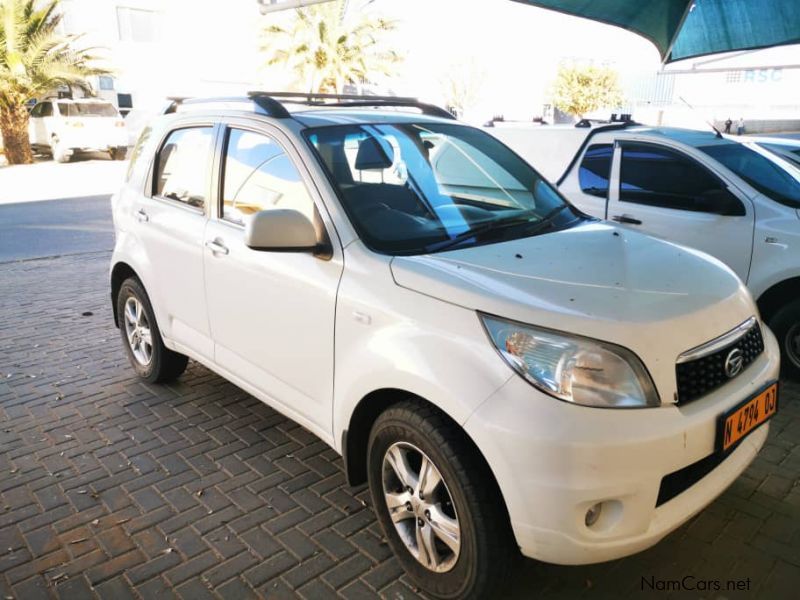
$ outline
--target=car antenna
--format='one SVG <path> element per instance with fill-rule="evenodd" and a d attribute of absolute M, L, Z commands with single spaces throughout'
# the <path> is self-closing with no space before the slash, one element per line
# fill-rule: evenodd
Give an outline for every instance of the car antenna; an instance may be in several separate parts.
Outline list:
<path fill-rule="evenodd" d="M 723 138 L 722 134 L 713 123 L 714 122 L 707 120 L 703 120 L 715 133 L 717 138 Z M 694 113 L 699 112 L 692 105 L 681 96 L 679 96 L 679 100 L 680 100 L 690 108 Z"/>

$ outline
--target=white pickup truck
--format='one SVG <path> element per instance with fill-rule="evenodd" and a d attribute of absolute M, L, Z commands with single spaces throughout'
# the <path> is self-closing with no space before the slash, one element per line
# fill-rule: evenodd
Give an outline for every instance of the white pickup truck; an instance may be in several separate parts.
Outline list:
<path fill-rule="evenodd" d="M 709 132 L 672 128 L 643 126 L 631 122 L 599 124 L 584 121 L 578 126 L 555 126 L 543 127 L 503 124 L 487 129 L 549 178 L 572 203 L 591 216 L 611 220 L 636 230 L 706 252 L 728 265 L 748 286 L 764 318 L 781 342 L 784 375 L 800 377 L 800 168 L 755 144 L 744 143 Z"/>

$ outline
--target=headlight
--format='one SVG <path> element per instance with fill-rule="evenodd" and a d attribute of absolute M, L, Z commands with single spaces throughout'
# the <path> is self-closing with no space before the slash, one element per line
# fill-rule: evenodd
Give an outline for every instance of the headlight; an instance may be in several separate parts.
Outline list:
<path fill-rule="evenodd" d="M 485 315 L 480 315 L 489 336 L 501 355 L 510 366 L 530 383 L 544 392 L 561 400 L 587 406 L 611 408 L 636 408 L 658 406 L 660 402 L 652 381 L 643 364 L 632 352 L 620 346 L 509 321 Z"/>

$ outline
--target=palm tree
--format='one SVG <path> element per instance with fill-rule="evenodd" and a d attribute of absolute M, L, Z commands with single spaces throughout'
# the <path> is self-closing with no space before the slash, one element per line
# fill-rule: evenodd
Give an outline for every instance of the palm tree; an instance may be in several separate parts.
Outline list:
<path fill-rule="evenodd" d="M 363 11 L 346 11 L 344 0 L 330 2 L 299 9 L 287 26 L 273 23 L 265 26 L 262 49 L 267 55 L 266 65 L 285 64 L 291 68 L 307 91 L 319 93 L 326 92 L 341 93 L 345 83 L 368 83 L 376 75 L 390 75 L 394 65 L 400 61 L 400 57 L 395 51 L 383 48 L 382 38 L 397 27 L 394 21 L 370 15 Z"/>
<path fill-rule="evenodd" d="M 28 112 L 25 105 L 29 100 L 53 91 L 60 86 L 74 86 L 91 93 L 91 88 L 86 78 L 92 75 L 107 73 L 107 70 L 91 67 L 93 58 L 89 49 L 77 49 L 73 47 L 76 36 L 62 35 L 57 30 L 62 16 L 54 12 L 60 0 L 50 0 L 44 4 L 36 0 L 0 0 L 0 127 L 5 147 L 6 156 L 10 164 L 21 164 L 33 162 L 28 136 Z"/>

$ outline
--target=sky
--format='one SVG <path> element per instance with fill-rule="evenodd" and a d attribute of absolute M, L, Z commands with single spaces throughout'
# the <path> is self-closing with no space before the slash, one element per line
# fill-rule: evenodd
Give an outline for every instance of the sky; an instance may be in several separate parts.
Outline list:
<path fill-rule="evenodd" d="M 660 65 L 659 55 L 654 46 L 645 39 L 621 29 L 507 0 L 376 0 L 366 9 L 398 21 L 398 27 L 390 42 L 405 58 L 391 84 L 391 91 L 401 95 L 410 95 L 438 103 L 444 102 L 442 90 L 447 74 L 453 72 L 476 81 L 481 90 L 474 110 L 485 112 L 493 110 L 528 118 L 539 112 L 544 101 L 543 92 L 553 79 L 559 62 L 572 59 L 610 65 L 621 71 L 656 71 Z M 349 10 L 360 10 L 360 0 L 351 0 Z"/>

